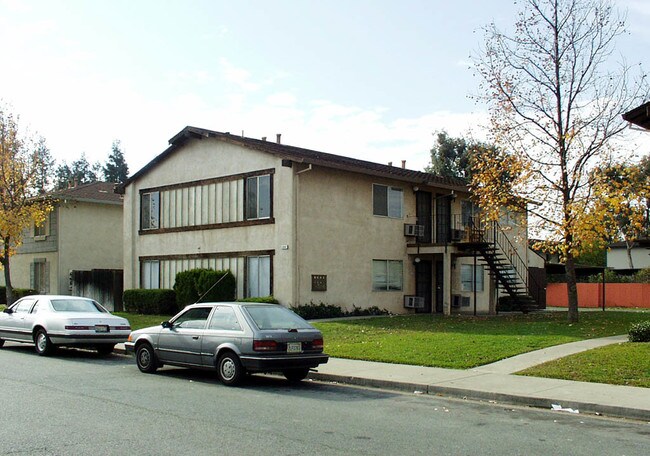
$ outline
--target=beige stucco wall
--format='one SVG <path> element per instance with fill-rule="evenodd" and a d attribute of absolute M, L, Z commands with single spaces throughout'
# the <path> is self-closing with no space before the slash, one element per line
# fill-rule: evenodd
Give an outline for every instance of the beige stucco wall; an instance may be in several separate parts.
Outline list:
<path fill-rule="evenodd" d="M 49 266 L 49 289 L 51 294 L 67 293 L 67 288 L 61 292 L 58 288 L 58 252 L 44 252 L 42 253 L 18 254 L 11 257 L 10 262 L 11 283 L 14 288 L 31 288 L 31 282 L 30 267 L 35 259 L 44 259 Z M 4 270 L 0 268 L 0 284 L 4 286 L 5 284 Z"/>
<path fill-rule="evenodd" d="M 175 255 L 221 254 L 233 252 L 240 256 L 252 251 L 274 251 L 273 262 L 273 292 L 284 303 L 291 303 L 293 269 L 292 252 L 293 209 L 292 194 L 293 170 L 282 166 L 280 159 L 269 154 L 254 151 L 212 139 L 188 141 L 182 150 L 169 156 L 153 170 L 126 188 L 125 196 L 124 239 L 124 289 L 140 287 L 140 257 Z M 219 228 L 140 235 L 138 231 L 140 227 L 140 190 L 207 179 L 230 176 L 273 168 L 273 213 L 276 223 L 250 226 Z M 245 277 L 237 277 L 238 282 L 242 282 Z M 283 244 L 287 246 L 287 250 L 282 249 Z"/>
<path fill-rule="evenodd" d="M 406 253 L 406 240 L 403 233 L 403 226 L 409 214 L 414 215 L 415 200 L 411 187 L 402 182 L 322 168 L 316 167 L 296 176 L 298 189 L 297 210 L 298 217 L 297 254 L 299 261 L 296 283 L 299 304 L 320 302 L 337 305 L 352 310 L 352 306 L 363 307 L 376 306 L 394 312 L 403 312 L 403 294 L 414 294 L 414 268 Z M 373 216 L 372 183 L 401 187 L 404 191 L 404 217 L 399 219 Z M 372 259 L 383 260 L 402 260 L 404 269 L 404 289 L 400 291 L 372 291 Z M 311 292 L 311 274 L 327 274 L 327 292 Z"/>
<path fill-rule="evenodd" d="M 113 269 L 122 269 L 123 255 L 122 217 L 123 207 L 117 204 L 101 204 L 86 202 L 62 202 L 59 206 L 59 227 L 58 236 L 59 240 L 58 289 L 60 293 L 69 294 L 69 271 L 74 270 Z"/>

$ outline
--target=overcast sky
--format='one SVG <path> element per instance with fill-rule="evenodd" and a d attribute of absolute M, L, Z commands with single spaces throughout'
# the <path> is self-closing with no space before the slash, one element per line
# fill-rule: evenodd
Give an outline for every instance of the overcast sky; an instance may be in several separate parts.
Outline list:
<path fill-rule="evenodd" d="M 46 0 L 40 1 L 0 0 L 0 39 L 3 63 L 0 73 L 0 98 L 21 115 L 21 124 L 44 136 L 56 160 L 72 162 L 84 153 L 91 162 L 106 160 L 113 140 L 120 139 L 132 174 L 165 149 L 169 139 L 187 125 L 259 138 L 282 133 L 282 143 L 384 163 L 406 159 L 408 168 L 421 169 L 428 164 L 434 131 L 444 129 L 454 136 L 471 133 L 480 138 L 486 121 L 485 108 L 468 97 L 477 90 L 478 82 L 469 67 L 470 54 L 475 54 L 482 42 L 480 27 L 493 20 L 504 29 L 515 21 L 516 5 L 510 0 L 338 0 L 316 1 L 280 0 L 168 0 Z M 629 62 L 650 66 L 650 0 L 619 0 L 615 3 L 627 11 L 630 35 L 619 38 L 617 50 Z M 650 152 L 650 134 L 629 134 L 629 140 L 643 154 Z"/>

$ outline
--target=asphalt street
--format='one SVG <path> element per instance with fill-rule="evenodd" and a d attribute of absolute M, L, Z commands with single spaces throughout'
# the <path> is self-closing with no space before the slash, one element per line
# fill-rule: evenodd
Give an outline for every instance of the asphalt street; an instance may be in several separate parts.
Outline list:
<path fill-rule="evenodd" d="M 213 372 L 193 371 L 166 367 L 153 375 L 140 374 L 132 357 L 117 355 L 102 357 L 93 352 L 77 350 L 61 350 L 52 358 L 37 357 L 32 347 L 8 343 L 0 351 L 0 382 L 2 393 L 0 413 L 0 455 L 168 455 L 193 454 L 254 455 L 258 454 L 381 455 L 537 455 L 560 454 L 583 455 L 650 455 L 650 423 L 597 418 L 573 414 L 441 398 L 433 396 L 397 393 L 309 381 L 294 386 L 278 376 L 251 376 L 240 388 L 221 386 Z"/>

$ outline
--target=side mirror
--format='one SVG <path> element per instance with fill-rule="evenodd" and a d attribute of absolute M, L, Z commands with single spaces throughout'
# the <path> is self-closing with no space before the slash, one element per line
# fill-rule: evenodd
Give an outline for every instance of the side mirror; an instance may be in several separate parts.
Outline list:
<path fill-rule="evenodd" d="M 172 327 L 172 325 L 169 321 L 165 321 L 161 323 L 162 327 L 168 329 Z"/>
<path fill-rule="evenodd" d="M 14 311 L 10 308 L 5 308 L 3 312 L 8 314 L 12 314 L 13 312 Z"/>

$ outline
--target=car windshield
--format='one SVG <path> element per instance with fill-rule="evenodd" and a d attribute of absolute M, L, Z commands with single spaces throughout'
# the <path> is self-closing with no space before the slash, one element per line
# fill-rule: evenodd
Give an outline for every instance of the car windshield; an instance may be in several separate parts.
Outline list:
<path fill-rule="evenodd" d="M 312 329 L 312 326 L 308 324 L 305 320 L 291 311 L 281 306 L 274 307 L 268 306 L 244 306 L 247 312 L 260 330 L 277 329 Z"/>
<path fill-rule="evenodd" d="M 52 299 L 51 302 L 53 309 L 60 312 L 88 312 L 107 313 L 107 310 L 105 309 L 95 301 L 88 299 Z"/>

